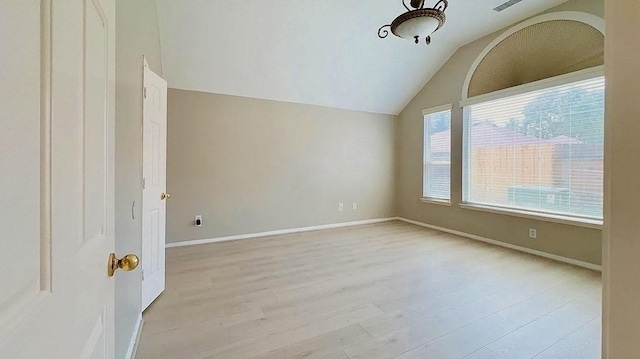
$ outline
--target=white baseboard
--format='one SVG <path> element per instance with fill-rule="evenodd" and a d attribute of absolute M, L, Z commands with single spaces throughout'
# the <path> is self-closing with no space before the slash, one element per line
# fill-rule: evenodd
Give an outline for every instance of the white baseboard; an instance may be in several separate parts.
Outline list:
<path fill-rule="evenodd" d="M 143 325 L 143 321 L 142 314 L 140 314 L 137 320 L 129 345 L 125 358 L 128 359 L 134 359 L 136 354 L 137 348 Z"/>
<path fill-rule="evenodd" d="M 565 257 L 515 245 L 500 241 L 479 236 L 467 233 L 416 221 L 401 217 L 397 217 L 398 220 L 424 227 L 468 238 L 511 249 L 539 256 L 558 261 L 598 271 L 602 271 L 602 266 Z"/>
<path fill-rule="evenodd" d="M 207 239 L 191 240 L 179 242 L 169 243 L 166 244 L 166 248 L 178 247 L 212 243 L 245 239 L 256 238 L 275 235 L 279 235 L 303 232 L 330 229 L 353 226 L 363 225 L 398 220 L 397 216 L 396 217 L 385 218 L 373 219 L 349 222 L 331 224 L 314 226 L 288 229 L 263 232 L 239 235 L 220 237 Z"/>
<path fill-rule="evenodd" d="M 178 247 L 221 242 L 262 237 L 328 229 L 362 225 L 398 220 L 424 227 L 456 235 L 511 249 L 531 254 L 566 263 L 598 271 L 602 271 L 602 266 L 557 255 L 524 247 L 492 239 L 429 224 L 412 220 L 402 217 L 390 217 L 388 218 L 383 218 L 357 221 L 340 223 L 306 227 L 288 229 L 271 231 L 239 235 L 220 237 L 207 239 L 191 240 L 166 244 L 166 248 Z"/>

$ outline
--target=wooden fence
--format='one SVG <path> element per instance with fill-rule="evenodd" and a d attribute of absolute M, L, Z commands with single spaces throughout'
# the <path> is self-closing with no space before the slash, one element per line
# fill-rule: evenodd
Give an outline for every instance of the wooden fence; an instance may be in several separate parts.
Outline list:
<path fill-rule="evenodd" d="M 603 150 L 602 145 L 571 144 L 573 145 L 544 144 L 501 147 L 481 147 L 472 149 L 471 167 L 471 184 L 472 200 L 476 202 L 503 203 L 509 203 L 509 190 L 518 186 L 538 186 L 566 190 L 571 193 L 572 201 L 586 205 L 592 211 L 602 207 L 603 179 Z"/>

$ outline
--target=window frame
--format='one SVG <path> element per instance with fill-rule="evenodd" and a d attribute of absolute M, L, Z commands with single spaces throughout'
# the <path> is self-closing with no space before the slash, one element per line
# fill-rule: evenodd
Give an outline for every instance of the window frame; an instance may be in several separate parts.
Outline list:
<path fill-rule="evenodd" d="M 425 203 L 448 206 L 451 206 L 451 147 L 449 150 L 449 198 L 443 198 L 431 196 L 427 196 L 425 189 L 426 189 L 427 173 L 427 146 L 430 146 L 429 138 L 430 138 L 427 125 L 427 116 L 433 114 L 448 111 L 449 113 L 449 123 L 451 128 L 453 104 L 448 104 L 426 109 L 422 111 L 423 134 L 422 159 L 422 195 L 420 198 L 421 202 Z M 452 139 L 452 132 L 450 129 L 450 144 Z"/>
<path fill-rule="evenodd" d="M 604 66 L 598 66 L 591 68 L 546 79 L 461 100 L 459 104 L 463 112 L 462 164 L 462 201 L 458 204 L 461 208 L 478 211 L 509 215 L 558 223 L 575 225 L 583 227 L 599 229 L 603 227 L 603 220 L 583 217 L 566 214 L 551 213 L 540 211 L 506 207 L 502 206 L 468 201 L 470 188 L 471 175 L 469 166 L 471 162 L 469 144 L 469 133 L 470 129 L 469 108 L 472 105 L 483 103 L 564 85 L 605 76 Z"/>

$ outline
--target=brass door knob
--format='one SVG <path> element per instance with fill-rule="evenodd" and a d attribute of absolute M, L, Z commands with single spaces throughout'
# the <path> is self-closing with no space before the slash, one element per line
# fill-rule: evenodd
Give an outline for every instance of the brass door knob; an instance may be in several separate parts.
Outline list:
<path fill-rule="evenodd" d="M 172 196 L 168 193 L 161 193 L 161 197 L 160 195 L 161 200 L 170 199 L 171 197 Z"/>
<path fill-rule="evenodd" d="M 109 254 L 108 269 L 108 276 L 112 277 L 117 269 L 121 269 L 128 272 L 133 270 L 137 267 L 139 263 L 139 259 L 136 255 L 132 254 L 125 255 L 122 259 L 118 259 L 114 253 Z"/>

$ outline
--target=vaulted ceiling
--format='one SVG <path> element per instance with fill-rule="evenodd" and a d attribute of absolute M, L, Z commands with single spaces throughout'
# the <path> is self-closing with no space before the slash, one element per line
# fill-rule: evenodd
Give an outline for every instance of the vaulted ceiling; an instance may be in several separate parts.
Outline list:
<path fill-rule="evenodd" d="M 494 12 L 494 8 L 507 0 L 449 0 L 446 25 L 432 36 L 432 43 L 428 46 L 390 36 L 380 40 L 376 34 L 379 27 L 390 22 L 405 10 L 400 0 L 158 0 L 164 78 L 168 79 L 169 87 L 174 88 L 324 106 L 385 114 L 398 114 L 413 97 L 460 46 L 561 3 L 567 0 L 525 0 L 501 12 Z M 425 5 L 432 6 L 436 1 L 427 0 Z"/>

